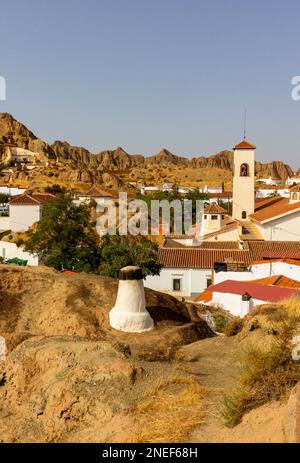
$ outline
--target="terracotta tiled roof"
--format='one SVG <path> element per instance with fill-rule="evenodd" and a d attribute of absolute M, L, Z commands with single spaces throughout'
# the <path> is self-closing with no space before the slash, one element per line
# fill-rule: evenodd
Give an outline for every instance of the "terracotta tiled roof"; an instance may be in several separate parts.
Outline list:
<path fill-rule="evenodd" d="M 92 186 L 89 190 L 83 193 L 79 193 L 81 194 L 78 196 L 96 197 L 111 197 L 113 196 L 109 193 L 94 186 Z"/>
<path fill-rule="evenodd" d="M 278 217 L 295 212 L 300 209 L 300 202 L 290 203 L 289 198 L 281 198 L 281 199 L 269 205 L 270 206 L 261 207 L 254 213 L 249 216 L 251 219 L 260 223 L 264 223 L 272 220 Z"/>
<path fill-rule="evenodd" d="M 290 189 L 291 192 L 300 192 L 300 184 L 299 184 L 292 186 Z"/>
<path fill-rule="evenodd" d="M 287 287 L 291 288 L 300 289 L 300 282 L 296 280 L 294 280 L 282 275 L 277 275 L 260 279 L 259 279 L 251 281 L 254 283 L 266 285 L 276 286 L 283 287 Z"/>
<path fill-rule="evenodd" d="M 223 262 L 230 261 L 248 264 L 250 263 L 249 258 L 249 252 L 242 250 L 227 250 L 191 248 L 161 248 L 158 252 L 158 257 L 159 261 L 164 267 L 171 268 L 192 268 L 213 269 L 216 262 Z"/>
<path fill-rule="evenodd" d="M 250 283 L 260 284 L 266 286 L 276 286 L 285 288 L 300 289 L 300 282 L 286 277 L 282 275 L 273 276 L 255 280 L 250 281 Z M 210 287 L 204 290 L 198 297 L 194 299 L 194 302 L 210 302 L 212 299 L 213 293 L 211 289 L 214 286 L 210 286 Z M 245 282 L 249 284 L 249 281 Z"/>
<path fill-rule="evenodd" d="M 208 288 L 205 290 L 198 296 L 194 299 L 194 302 L 198 303 L 201 302 L 210 302 L 212 299 L 212 293 Z"/>
<path fill-rule="evenodd" d="M 192 268 L 213 269 L 216 262 L 235 262 L 244 263 L 248 265 L 261 261 L 265 263 L 269 262 L 268 258 L 269 254 L 275 255 L 279 254 L 284 257 L 279 258 L 293 264 L 292 256 L 297 256 L 300 252 L 300 241 L 291 242 L 273 241 L 274 242 L 260 241 L 248 241 L 246 249 L 241 250 L 237 249 L 215 249 L 195 247 L 173 248 L 161 248 L 158 253 L 160 263 L 166 267 L 171 268 Z"/>
<path fill-rule="evenodd" d="M 264 208 L 274 204 L 282 200 L 282 197 L 280 196 L 275 196 L 277 197 L 267 198 L 257 198 L 255 201 L 255 212 L 256 212 Z"/>
<path fill-rule="evenodd" d="M 264 259 L 293 259 L 296 254 L 297 256 L 300 252 L 300 241 L 250 241 L 247 243 L 248 247 L 251 261 L 254 262 L 260 261 Z"/>
<path fill-rule="evenodd" d="M 29 194 L 23 193 L 25 194 L 18 195 L 14 197 L 10 200 L 9 204 L 12 205 L 41 205 L 47 203 L 56 199 L 57 198 L 53 195 L 49 193 L 43 193 Z"/>
<path fill-rule="evenodd" d="M 230 249 L 234 250 L 234 249 L 238 250 L 239 249 L 239 245 L 237 241 L 204 241 L 199 244 L 191 246 L 187 246 L 174 240 L 167 238 L 166 238 L 163 244 L 164 249 L 165 248 L 181 248 L 186 249 L 187 247 L 189 248 L 212 249 Z"/>
<path fill-rule="evenodd" d="M 238 144 L 234 146 L 234 149 L 256 149 L 256 146 L 253 144 L 245 140 L 244 140 Z"/>
<path fill-rule="evenodd" d="M 209 288 L 211 292 L 228 293 L 232 294 L 241 295 L 241 296 L 246 293 L 250 294 L 252 298 L 262 300 L 268 302 L 279 302 L 289 298 L 298 294 L 299 293 L 298 289 L 282 287 L 259 284 L 252 282 L 230 280 L 226 280 Z"/>
<path fill-rule="evenodd" d="M 219 204 L 214 203 L 204 208 L 204 213 L 207 214 L 227 214 L 227 211 L 223 208 L 218 205 Z"/>

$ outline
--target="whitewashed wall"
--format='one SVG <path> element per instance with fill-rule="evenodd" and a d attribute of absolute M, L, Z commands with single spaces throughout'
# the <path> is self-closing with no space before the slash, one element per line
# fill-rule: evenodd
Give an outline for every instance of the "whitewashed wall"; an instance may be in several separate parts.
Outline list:
<path fill-rule="evenodd" d="M 215 292 L 214 291 L 212 301 L 205 305 L 211 305 L 216 304 L 221 307 L 225 310 L 229 311 L 232 315 L 237 316 L 245 316 L 244 310 L 242 306 L 242 296 L 236 294 Z M 252 298 L 250 302 L 250 309 L 257 305 L 264 304 L 267 302 L 262 300 Z"/>
<path fill-rule="evenodd" d="M 21 194 L 22 194 L 27 190 L 16 187 L 11 187 L 8 185 L 0 185 L 0 193 L 7 194 L 12 195 L 10 196 L 15 196 Z"/>
<path fill-rule="evenodd" d="M 294 213 L 277 219 L 270 222 L 266 224 L 261 224 L 255 223 L 256 226 L 265 240 L 280 241 L 300 241 L 300 211 Z"/>
<path fill-rule="evenodd" d="M 1 232 L 5 231 L 10 230 L 10 217 L 0 217 L 0 232 Z"/>
<path fill-rule="evenodd" d="M 195 297 L 207 288 L 207 279 L 212 277 L 212 269 L 191 269 L 163 268 L 159 276 L 148 276 L 145 280 L 144 285 L 149 288 L 176 296 L 189 297 Z M 173 279 L 181 279 L 181 291 L 173 291 Z"/>
<path fill-rule="evenodd" d="M 227 280 L 244 281 L 250 281 L 271 276 L 284 275 L 284 276 L 295 280 L 300 281 L 300 266 L 287 263 L 283 262 L 275 262 L 270 265 L 270 263 L 253 265 L 249 271 L 245 272 L 214 272 L 214 284 L 217 284 Z"/>
<path fill-rule="evenodd" d="M 10 229 L 14 232 L 18 232 L 25 231 L 33 224 L 41 219 L 41 206 L 37 205 L 28 205 L 24 206 L 18 205 L 9 205 L 10 225 Z"/>
<path fill-rule="evenodd" d="M 17 257 L 18 258 L 23 259 L 28 261 L 28 265 L 35 266 L 39 264 L 38 256 L 31 254 L 27 252 L 23 251 L 22 247 L 18 247 L 15 243 L 6 242 L 4 241 L 0 241 L 0 256 L 4 258 L 5 259 L 9 259 Z"/>

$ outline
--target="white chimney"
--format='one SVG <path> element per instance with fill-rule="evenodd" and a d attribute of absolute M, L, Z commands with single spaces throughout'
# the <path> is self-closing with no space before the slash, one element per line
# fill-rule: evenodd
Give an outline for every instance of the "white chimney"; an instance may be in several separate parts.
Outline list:
<path fill-rule="evenodd" d="M 153 319 L 151 317 L 145 306 L 145 298 L 142 272 L 139 267 L 132 266 L 128 266 L 121 269 L 119 275 L 119 284 L 116 302 L 109 314 L 110 325 L 115 329 L 126 332 L 139 333 L 151 330 L 154 325 Z"/>
<path fill-rule="evenodd" d="M 240 312 L 240 317 L 243 317 L 248 314 L 252 307 L 252 299 L 251 295 L 246 292 L 242 295 L 241 301 Z"/>

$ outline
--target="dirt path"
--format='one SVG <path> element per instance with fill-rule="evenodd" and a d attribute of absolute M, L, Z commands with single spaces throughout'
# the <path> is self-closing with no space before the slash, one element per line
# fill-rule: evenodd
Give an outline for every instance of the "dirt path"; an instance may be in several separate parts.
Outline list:
<path fill-rule="evenodd" d="M 178 354 L 183 361 L 178 364 L 182 370 L 198 375 L 200 383 L 209 389 L 207 413 L 205 423 L 195 430 L 190 436 L 189 441 L 203 443 L 216 442 L 284 442 L 283 422 L 287 404 L 275 402 L 256 409 L 244 416 L 242 423 L 232 429 L 225 426 L 220 415 L 223 395 L 231 390 L 234 385 L 239 366 L 240 343 L 236 342 L 234 338 L 219 336 L 188 345 L 181 348 Z"/>

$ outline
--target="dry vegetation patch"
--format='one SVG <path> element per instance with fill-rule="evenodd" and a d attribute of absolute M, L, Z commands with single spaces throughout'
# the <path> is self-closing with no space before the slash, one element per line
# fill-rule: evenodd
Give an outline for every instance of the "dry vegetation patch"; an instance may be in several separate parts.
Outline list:
<path fill-rule="evenodd" d="M 145 394 L 135 410 L 135 416 L 137 420 L 139 430 L 133 438 L 133 442 L 180 442 L 184 441 L 193 429 L 202 424 L 205 416 L 204 409 L 206 389 L 198 383 L 196 379 L 192 377 L 187 377 L 173 376 L 164 381 L 159 381 L 150 388 Z"/>
<path fill-rule="evenodd" d="M 285 398 L 290 391 L 300 379 L 300 364 L 292 359 L 292 337 L 300 332 L 300 301 L 297 297 L 278 305 L 269 305 L 258 307 L 251 312 L 244 320 L 244 327 L 239 336 L 241 341 L 246 341 L 241 354 L 241 367 L 236 386 L 232 393 L 225 397 L 222 414 L 227 426 L 234 426 L 239 423 L 245 413 L 268 402 Z"/>

